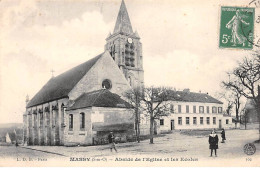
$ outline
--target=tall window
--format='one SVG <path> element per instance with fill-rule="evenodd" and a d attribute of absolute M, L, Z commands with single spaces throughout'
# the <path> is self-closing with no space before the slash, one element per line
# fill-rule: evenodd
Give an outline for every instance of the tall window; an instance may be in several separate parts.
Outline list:
<path fill-rule="evenodd" d="M 213 124 L 216 124 L 216 117 L 213 117 Z"/>
<path fill-rule="evenodd" d="M 174 113 L 174 105 L 172 104 L 171 103 L 170 108 L 171 113 Z"/>
<path fill-rule="evenodd" d="M 221 114 L 222 112 L 222 107 L 218 107 L 218 113 Z"/>
<path fill-rule="evenodd" d="M 203 117 L 200 117 L 200 124 L 203 124 Z"/>
<path fill-rule="evenodd" d="M 55 127 L 56 125 L 56 114 L 54 114 L 52 120 L 52 126 Z"/>
<path fill-rule="evenodd" d="M 193 106 L 193 113 L 196 113 L 196 106 Z"/>
<path fill-rule="evenodd" d="M 212 109 L 212 113 L 217 113 L 217 107 L 213 106 Z"/>
<path fill-rule="evenodd" d="M 69 130 L 73 130 L 73 114 L 70 114 L 69 117 Z"/>
<path fill-rule="evenodd" d="M 44 126 L 43 125 L 43 113 L 40 113 L 40 127 Z"/>
<path fill-rule="evenodd" d="M 85 114 L 84 113 L 80 113 L 80 130 L 85 130 Z"/>
<path fill-rule="evenodd" d="M 163 126 L 164 124 L 164 119 L 160 119 L 160 125 Z"/>
<path fill-rule="evenodd" d="M 209 106 L 207 106 L 207 113 L 209 113 Z"/>
<path fill-rule="evenodd" d="M 129 43 L 129 41 L 125 46 L 125 53 L 124 51 L 125 55 L 125 65 L 128 66 L 135 67 L 135 47 L 133 43 Z"/>
<path fill-rule="evenodd" d="M 178 113 L 181 113 L 181 105 L 178 105 Z"/>
<path fill-rule="evenodd" d="M 226 124 L 229 124 L 229 120 L 227 118 L 226 120 Z"/>
<path fill-rule="evenodd" d="M 186 124 L 189 125 L 190 124 L 190 120 L 189 117 L 186 117 Z"/>
<path fill-rule="evenodd" d="M 130 76 L 128 77 L 128 81 L 130 85 L 131 87 L 132 85 L 132 81 Z"/>
<path fill-rule="evenodd" d="M 199 106 L 199 113 L 204 113 L 204 106 Z"/>
<path fill-rule="evenodd" d="M 209 126 L 210 122 L 210 117 L 207 117 L 207 123 Z"/>
<path fill-rule="evenodd" d="M 189 105 L 186 105 L 186 113 L 189 113 Z"/>
<path fill-rule="evenodd" d="M 193 124 L 195 124 L 196 126 L 197 122 L 197 117 L 193 117 Z"/>
<path fill-rule="evenodd" d="M 178 124 L 181 125 L 182 125 L 182 117 L 178 117 Z"/>

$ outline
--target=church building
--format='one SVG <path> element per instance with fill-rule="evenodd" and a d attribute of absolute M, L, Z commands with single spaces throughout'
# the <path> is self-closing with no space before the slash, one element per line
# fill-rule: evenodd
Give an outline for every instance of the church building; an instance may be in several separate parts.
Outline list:
<path fill-rule="evenodd" d="M 24 142 L 28 145 L 89 145 L 106 143 L 107 134 L 112 130 L 120 141 L 128 141 L 132 139 L 134 134 L 134 115 L 130 105 L 122 99 L 123 93 L 132 87 L 144 86 L 144 79 L 142 47 L 138 33 L 133 31 L 124 0 L 123 0 L 120 7 L 113 33 L 109 33 L 107 38 L 104 52 L 89 60 L 49 80 L 31 100 L 27 99 L 26 107 L 26 111 L 23 116 L 24 128 Z"/>

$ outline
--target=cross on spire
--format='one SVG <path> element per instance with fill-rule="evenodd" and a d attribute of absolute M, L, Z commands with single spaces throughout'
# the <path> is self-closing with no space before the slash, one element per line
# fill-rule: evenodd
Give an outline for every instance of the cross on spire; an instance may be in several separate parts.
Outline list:
<path fill-rule="evenodd" d="M 119 12 L 117 18 L 117 19 L 114 30 L 113 34 L 120 32 L 118 33 L 122 33 L 121 32 L 128 34 L 132 34 L 133 32 L 132 26 L 130 20 L 127 10 L 124 0 L 122 0 Z"/>
<path fill-rule="evenodd" d="M 54 77 L 54 72 L 56 72 L 52 69 L 51 68 L 52 77 Z"/>

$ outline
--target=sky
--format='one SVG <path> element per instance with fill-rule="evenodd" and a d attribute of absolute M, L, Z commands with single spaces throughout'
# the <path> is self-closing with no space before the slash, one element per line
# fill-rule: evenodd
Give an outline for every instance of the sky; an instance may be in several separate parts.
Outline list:
<path fill-rule="evenodd" d="M 53 69 L 56 76 L 75 66 L 84 62 L 103 52 L 106 38 L 109 33 L 113 31 L 121 0 L 38 0 L 0 0 L 0 96 L 0 123 L 22 122 L 22 116 L 25 110 L 25 100 L 27 93 L 31 99 L 52 76 L 51 70 Z M 226 73 L 234 68 L 239 60 L 249 55 L 251 51 L 235 49 L 222 49 L 218 48 L 220 5 L 231 6 L 245 6 L 251 1 L 228 1 L 204 0 L 184 0 L 180 1 L 172 0 L 125 0 L 127 8 L 133 29 L 139 33 L 143 45 L 144 75 L 145 85 L 168 86 L 181 90 L 187 88 L 194 92 L 203 92 L 215 96 L 221 89 L 220 85 L 221 81 L 227 79 Z"/>

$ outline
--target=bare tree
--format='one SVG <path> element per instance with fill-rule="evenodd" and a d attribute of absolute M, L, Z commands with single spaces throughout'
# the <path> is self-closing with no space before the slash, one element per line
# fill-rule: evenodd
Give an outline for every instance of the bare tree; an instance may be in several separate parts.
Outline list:
<path fill-rule="evenodd" d="M 249 110 L 244 108 L 241 112 L 241 123 L 242 121 L 245 126 L 245 131 L 247 129 L 247 125 L 249 117 L 248 118 L 249 112 Z"/>
<path fill-rule="evenodd" d="M 217 93 L 218 98 L 221 99 L 225 99 L 227 103 L 227 107 L 225 108 L 225 112 L 227 115 L 231 115 L 232 114 L 232 110 L 234 106 L 234 100 L 232 92 L 229 92 L 229 90 L 226 90 L 226 87 L 225 90 L 221 91 L 222 92 Z"/>
<path fill-rule="evenodd" d="M 260 138 L 260 97 L 259 93 L 260 93 L 259 89 L 260 73 L 260 56 L 259 52 L 255 54 L 254 54 L 249 58 L 247 57 L 243 59 L 243 61 L 238 63 L 238 67 L 233 70 L 230 74 L 232 78 L 228 81 L 224 81 L 222 82 L 225 87 L 229 89 L 233 90 L 242 95 L 248 99 L 252 99 L 254 104 L 255 109 L 256 107 L 259 123 L 259 140 Z"/>
<path fill-rule="evenodd" d="M 240 121 L 239 120 L 239 116 L 241 104 L 241 98 L 242 96 L 239 92 L 235 91 L 234 95 L 235 99 L 234 102 L 235 106 L 236 118 L 236 122 Z"/>
<path fill-rule="evenodd" d="M 142 101 L 143 113 L 150 118 L 150 144 L 153 144 L 154 127 L 155 121 L 156 119 L 160 119 L 160 117 L 164 116 L 168 116 L 170 113 L 170 105 L 168 101 L 169 97 L 171 92 L 173 92 L 170 88 L 160 87 L 146 87 L 148 88 L 144 88 L 144 91 Z"/>
<path fill-rule="evenodd" d="M 124 97 L 126 98 L 128 102 L 131 106 L 133 109 L 134 107 L 135 124 L 136 135 L 138 143 L 140 142 L 140 118 L 141 106 L 141 101 L 143 97 L 143 93 L 142 88 L 134 88 L 129 90 L 124 93 Z"/>

